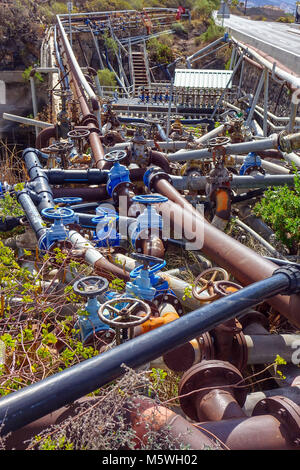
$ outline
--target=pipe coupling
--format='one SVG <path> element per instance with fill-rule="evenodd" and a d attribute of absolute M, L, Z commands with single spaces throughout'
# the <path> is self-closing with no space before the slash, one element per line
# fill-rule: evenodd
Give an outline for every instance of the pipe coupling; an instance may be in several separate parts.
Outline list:
<path fill-rule="evenodd" d="M 288 134 L 287 131 L 283 131 L 279 134 L 278 139 L 278 145 L 279 149 L 283 152 L 290 153 L 295 150 L 298 150 L 300 147 L 300 133 L 292 134 Z"/>
<path fill-rule="evenodd" d="M 289 285 L 286 290 L 283 294 L 288 295 L 290 295 L 300 293 L 300 264 L 299 266 L 291 265 L 286 265 L 277 269 L 273 272 L 273 276 L 275 274 L 283 274 L 287 276 L 289 283 Z"/>

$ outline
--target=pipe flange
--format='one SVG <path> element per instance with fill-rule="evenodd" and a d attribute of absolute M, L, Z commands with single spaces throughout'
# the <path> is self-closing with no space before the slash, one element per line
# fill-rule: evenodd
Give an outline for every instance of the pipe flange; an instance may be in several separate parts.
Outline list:
<path fill-rule="evenodd" d="M 288 138 L 288 132 L 285 130 L 284 130 L 280 132 L 278 136 L 278 149 L 283 152 L 289 153 L 292 152 L 292 147 L 289 139 Z"/>
<path fill-rule="evenodd" d="M 217 388 L 222 389 L 222 387 L 226 386 L 226 390 L 229 390 L 241 407 L 244 405 L 247 395 L 247 388 L 242 388 L 234 387 L 235 384 L 240 383 L 243 379 L 243 377 L 238 369 L 228 362 L 216 360 L 204 360 L 189 369 L 183 376 L 179 384 L 178 391 L 180 398 L 180 405 L 184 413 L 191 419 L 195 421 L 198 421 L 197 408 L 197 401 L 199 401 L 203 395 L 209 392 L 208 388 Z M 189 393 L 196 390 L 200 391 L 192 394 Z"/>
<path fill-rule="evenodd" d="M 251 172 L 254 171 L 258 172 L 264 175 L 266 174 L 265 170 L 261 167 L 253 166 L 248 167 L 245 171 L 244 174 L 245 175 L 251 175 Z"/>
<path fill-rule="evenodd" d="M 154 298 L 153 303 L 157 306 L 159 306 L 164 303 L 167 303 L 173 306 L 179 316 L 183 315 L 183 308 L 180 301 L 179 300 L 175 295 L 168 293 L 164 293 L 160 294 Z"/>
<path fill-rule="evenodd" d="M 204 360 L 208 361 L 214 359 L 214 350 L 212 338 L 208 332 L 203 334 L 203 335 L 172 350 L 163 355 L 163 360 L 167 367 L 171 370 L 175 372 L 184 372 L 191 368 L 194 364 L 198 364 L 200 362 Z"/>
<path fill-rule="evenodd" d="M 254 310 L 251 310 L 244 315 L 240 317 L 239 316 L 239 320 L 242 325 L 243 329 L 250 325 L 254 323 L 258 323 L 266 329 L 268 329 L 269 325 L 269 322 L 266 316 L 262 313 L 258 311 Z"/>
<path fill-rule="evenodd" d="M 300 446 L 300 407 L 294 402 L 287 397 L 277 396 L 265 398 L 258 402 L 252 411 L 252 416 L 265 415 L 270 414 L 278 419 L 284 426 L 292 443 L 296 446 Z"/>
<path fill-rule="evenodd" d="M 98 127 L 98 121 L 95 115 L 91 114 L 87 114 L 82 120 L 80 124 L 80 126 L 86 127 L 89 124 L 94 124 L 97 129 Z"/>
<path fill-rule="evenodd" d="M 286 295 L 290 295 L 300 293 L 300 265 L 299 267 L 294 265 L 286 265 L 276 269 L 273 273 L 273 275 L 278 274 L 282 274 L 286 275 L 289 281 L 289 285 L 286 289 L 282 294 Z"/>
<path fill-rule="evenodd" d="M 164 179 L 170 183 L 172 186 L 173 184 L 171 177 L 166 173 L 159 168 L 154 168 L 152 169 L 147 170 L 144 176 L 144 182 L 151 192 L 155 192 L 156 194 L 157 190 L 156 191 L 155 186 L 156 182 L 162 179 Z"/>
<path fill-rule="evenodd" d="M 130 182 L 121 182 L 115 186 L 113 191 L 112 196 L 114 202 L 117 206 L 119 203 L 119 195 L 126 196 L 131 199 L 131 197 L 130 192 L 135 193 L 135 186 Z"/>
<path fill-rule="evenodd" d="M 232 346 L 231 355 L 231 359 L 230 361 L 238 370 L 243 371 L 246 369 L 248 362 L 248 347 L 245 336 L 243 332 L 239 332 L 234 336 Z"/>

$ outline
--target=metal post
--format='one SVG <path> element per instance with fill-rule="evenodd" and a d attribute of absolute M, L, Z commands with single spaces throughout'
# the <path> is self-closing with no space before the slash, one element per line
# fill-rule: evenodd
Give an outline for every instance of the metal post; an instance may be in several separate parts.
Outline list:
<path fill-rule="evenodd" d="M 170 125 L 171 110 L 172 102 L 173 91 L 174 79 L 172 78 L 171 82 L 169 98 L 168 111 L 167 126 L 167 130 L 166 134 L 167 140 L 169 139 Z"/>
<path fill-rule="evenodd" d="M 295 125 L 296 118 L 298 106 L 298 104 L 297 104 L 292 101 L 291 100 L 291 105 L 290 116 L 289 125 L 288 123 L 287 129 L 289 132 L 293 132 Z"/>
<path fill-rule="evenodd" d="M 236 46 L 233 46 L 232 52 L 231 56 L 230 65 L 229 69 L 232 70 L 234 65 L 236 53 Z"/>
<path fill-rule="evenodd" d="M 242 54 L 239 59 L 235 67 L 229 80 L 226 85 L 226 86 L 221 95 L 218 101 L 215 106 L 214 110 L 211 116 L 211 119 L 213 119 L 220 104 L 224 96 L 238 69 L 243 59 L 244 55 L 245 54 Z"/>
<path fill-rule="evenodd" d="M 38 110 L 36 92 L 35 85 L 34 76 L 30 76 L 30 82 L 31 90 L 32 102 L 33 112 L 34 118 L 36 118 L 38 113 Z M 35 126 L 35 128 L 36 136 L 37 136 L 39 131 L 37 126 Z"/>
<path fill-rule="evenodd" d="M 265 67 L 264 74 L 264 112 L 263 129 L 263 133 L 264 137 L 267 137 L 268 125 L 268 104 L 269 84 L 269 74 L 267 69 Z"/>
<path fill-rule="evenodd" d="M 259 98 L 264 82 L 265 78 L 265 74 L 264 71 L 261 75 L 255 94 L 255 95 L 253 98 L 253 99 L 249 113 L 245 123 L 246 126 L 249 126 L 253 117 L 253 116 L 257 102 Z"/>
<path fill-rule="evenodd" d="M 71 15 L 73 7 L 73 6 L 72 2 L 67 2 L 68 11 L 69 15 L 69 25 L 70 33 L 69 31 L 70 42 L 71 48 L 72 46 L 72 32 Z"/>

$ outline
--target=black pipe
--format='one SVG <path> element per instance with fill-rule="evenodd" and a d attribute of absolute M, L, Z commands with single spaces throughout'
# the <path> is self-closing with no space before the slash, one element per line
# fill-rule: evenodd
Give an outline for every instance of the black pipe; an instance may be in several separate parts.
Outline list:
<path fill-rule="evenodd" d="M 0 430 L 1 436 L 14 431 L 70 403 L 121 376 L 125 373 L 122 363 L 134 369 L 147 363 L 161 356 L 167 352 L 231 319 L 236 317 L 267 298 L 279 294 L 285 294 L 289 295 L 300 291 L 300 269 L 288 266 L 276 270 L 272 276 L 255 283 L 181 317 L 168 324 L 126 342 L 114 348 L 22 389 L 0 398 Z"/>
<path fill-rule="evenodd" d="M 0 217 L 0 230 L 1 232 L 5 232 L 13 230 L 16 227 L 20 226 L 21 224 L 22 217 L 17 217 L 9 216 L 2 219 Z"/>
<path fill-rule="evenodd" d="M 38 241 L 46 232 L 45 224 L 30 196 L 24 188 L 22 191 L 16 193 L 17 200 L 23 209 L 25 213 L 29 223 L 31 227 L 35 233 Z"/>
<path fill-rule="evenodd" d="M 265 190 L 263 189 L 259 189 L 257 190 L 249 191 L 249 192 L 241 194 L 236 196 L 232 196 L 231 201 L 232 203 L 236 203 L 244 201 L 263 195 Z"/>
<path fill-rule="evenodd" d="M 23 151 L 23 156 L 25 163 L 26 168 L 31 182 L 31 187 L 33 187 L 35 191 L 39 198 L 39 201 L 37 205 L 38 210 L 40 211 L 45 208 L 54 206 L 53 196 L 51 188 L 50 188 L 48 179 L 38 157 L 39 151 L 32 148 L 28 148 Z"/>
<path fill-rule="evenodd" d="M 96 169 L 80 170 L 51 169 L 47 170 L 43 170 L 50 184 L 54 184 L 56 185 L 70 183 L 83 184 L 92 185 L 99 184 L 103 184 L 107 183 L 108 177 L 108 171 Z"/>

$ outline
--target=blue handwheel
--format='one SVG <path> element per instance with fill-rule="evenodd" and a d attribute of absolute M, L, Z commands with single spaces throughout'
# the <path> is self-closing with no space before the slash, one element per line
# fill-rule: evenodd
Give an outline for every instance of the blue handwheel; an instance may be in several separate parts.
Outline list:
<path fill-rule="evenodd" d="M 117 162 L 122 160 L 126 158 L 127 154 L 127 152 L 123 150 L 114 150 L 108 153 L 104 156 L 104 160 L 108 162 Z"/>
<path fill-rule="evenodd" d="M 74 211 L 71 209 L 67 207 L 61 207 L 55 208 L 49 207 L 51 208 L 46 208 L 41 210 L 42 215 L 46 218 L 51 220 L 66 219 L 70 218 L 74 215 Z"/>
<path fill-rule="evenodd" d="M 147 194 L 145 195 L 137 195 L 132 198 L 133 201 L 142 204 L 153 204 L 167 202 L 168 200 L 168 198 L 164 196 L 157 194 Z"/>
<path fill-rule="evenodd" d="M 132 253 L 131 256 L 136 259 L 139 260 L 143 261 L 144 264 L 136 267 L 130 273 L 130 277 L 133 278 L 137 277 L 140 272 L 142 269 L 146 269 L 148 266 L 148 270 L 149 274 L 153 274 L 160 270 L 164 267 L 166 266 L 166 261 L 156 257 L 148 255 L 136 253 Z M 150 263 L 155 263 L 154 265 L 150 266 Z"/>
<path fill-rule="evenodd" d="M 79 203 L 83 201 L 84 200 L 80 197 L 63 197 L 59 198 L 55 198 L 54 201 L 55 203 L 60 204 L 60 203 L 63 204 L 69 205 Z"/>

